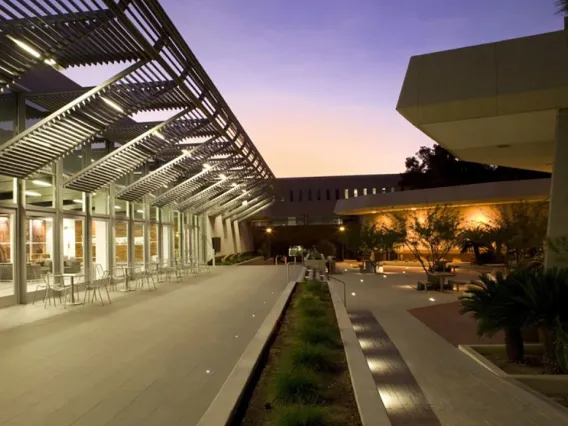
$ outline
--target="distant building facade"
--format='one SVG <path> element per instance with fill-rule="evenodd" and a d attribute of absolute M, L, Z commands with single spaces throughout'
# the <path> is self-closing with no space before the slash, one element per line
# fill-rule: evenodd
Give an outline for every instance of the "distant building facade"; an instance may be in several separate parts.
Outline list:
<path fill-rule="evenodd" d="M 273 205 L 260 213 L 252 219 L 253 226 L 262 228 L 267 227 L 324 225 L 340 225 L 347 219 L 343 216 L 337 215 L 334 211 L 337 201 L 377 194 L 396 192 L 402 190 L 399 184 L 401 179 L 401 174 L 378 174 L 370 175 L 284 178 L 276 178 L 275 185 L 277 200 Z"/>

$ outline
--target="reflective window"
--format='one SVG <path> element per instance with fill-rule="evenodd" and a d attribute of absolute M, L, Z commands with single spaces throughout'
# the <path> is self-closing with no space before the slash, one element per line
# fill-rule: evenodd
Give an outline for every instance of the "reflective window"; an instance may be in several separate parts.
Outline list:
<path fill-rule="evenodd" d="M 27 205 L 42 207 L 53 207 L 54 194 L 53 181 L 53 175 L 46 173 L 34 173 L 25 183 L 25 197 Z"/>
<path fill-rule="evenodd" d="M 14 270 L 14 262 L 13 258 L 14 250 L 14 222 L 12 214 L 4 213 L 0 213 L 0 297 L 14 294 Z"/>
<path fill-rule="evenodd" d="M 124 221 L 120 221 L 115 223 L 115 249 L 116 265 L 123 265 L 128 263 L 128 223 Z"/>

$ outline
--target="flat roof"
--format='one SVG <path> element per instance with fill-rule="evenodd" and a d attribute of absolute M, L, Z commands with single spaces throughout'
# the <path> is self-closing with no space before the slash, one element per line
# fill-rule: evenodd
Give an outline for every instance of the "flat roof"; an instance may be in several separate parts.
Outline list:
<path fill-rule="evenodd" d="M 565 30 L 411 57 L 396 109 L 411 123 L 435 141 L 449 150 L 460 159 L 483 163 L 550 172 L 555 144 L 555 132 L 557 109 L 568 107 L 568 39 Z"/>
<path fill-rule="evenodd" d="M 383 211 L 403 210 L 413 208 L 427 207 L 439 204 L 452 205 L 490 204 L 523 201 L 530 201 L 547 200 L 550 190 L 550 179 L 537 179 L 533 180 L 508 181 L 425 189 L 385 193 L 356 197 L 337 201 L 334 211 L 337 215 L 358 215 L 373 214 Z"/>

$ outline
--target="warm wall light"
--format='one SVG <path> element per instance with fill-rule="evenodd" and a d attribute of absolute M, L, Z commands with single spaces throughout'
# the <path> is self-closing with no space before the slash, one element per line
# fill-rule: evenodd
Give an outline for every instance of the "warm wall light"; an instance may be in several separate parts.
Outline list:
<path fill-rule="evenodd" d="M 344 227 L 346 226 L 340 226 L 339 229 L 339 231 L 344 232 L 346 228 Z"/>

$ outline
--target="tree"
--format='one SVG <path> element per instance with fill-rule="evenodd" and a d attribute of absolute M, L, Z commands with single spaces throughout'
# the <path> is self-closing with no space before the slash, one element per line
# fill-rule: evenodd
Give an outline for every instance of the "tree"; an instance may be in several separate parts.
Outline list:
<path fill-rule="evenodd" d="M 518 281 L 514 280 L 511 274 L 506 279 L 502 273 L 497 273 L 494 281 L 486 275 L 481 276 L 479 281 L 472 282 L 463 296 L 459 297 L 461 304 L 461 314 L 471 313 L 477 321 L 477 329 L 478 335 L 493 335 L 502 329 L 505 334 L 505 342 L 507 357 L 510 362 L 518 363 L 524 361 L 524 344 L 522 331 L 527 315 L 526 310 L 520 309 L 520 305 L 517 301 L 522 289 Z"/>
<path fill-rule="evenodd" d="M 344 241 L 349 248 L 364 257 L 370 257 L 373 253 L 375 260 L 379 260 L 385 255 L 389 254 L 399 246 L 403 244 L 405 232 L 395 226 L 387 226 L 383 224 L 372 223 L 372 224 L 363 225 L 347 233 Z"/>
<path fill-rule="evenodd" d="M 440 145 L 434 144 L 433 147 L 422 146 L 415 155 L 406 159 L 405 163 L 406 171 L 402 175 L 400 184 L 403 188 L 416 189 L 461 185 L 499 181 L 542 178 L 551 177 L 548 173 L 530 171 L 497 166 L 487 165 L 465 161 L 461 161 Z"/>
<path fill-rule="evenodd" d="M 568 16 L 568 0 L 556 0 L 557 9 L 557 13 L 561 14 L 565 16 Z"/>
<path fill-rule="evenodd" d="M 457 247 L 461 238 L 461 229 L 462 217 L 458 209 L 445 206 L 438 205 L 433 208 L 426 210 L 423 215 L 417 212 L 413 212 L 409 214 L 393 214 L 392 217 L 397 229 L 404 230 L 404 244 L 421 264 L 426 273 L 434 271 L 436 266 L 447 256 L 451 249 Z"/>
<path fill-rule="evenodd" d="M 515 256 L 515 260 L 518 262 L 522 259 L 533 258 L 542 256 L 544 244 L 546 239 L 548 206 L 546 202 L 520 202 L 518 203 L 500 205 L 494 208 L 494 218 L 489 225 L 490 234 L 502 244 L 506 247 L 507 251 Z"/>
<path fill-rule="evenodd" d="M 477 225 L 476 227 L 465 229 L 461 232 L 460 250 L 461 254 L 473 251 L 476 264 L 480 265 L 486 263 L 490 263 L 487 261 L 495 258 L 495 253 L 490 241 L 490 236 L 485 225 Z"/>

